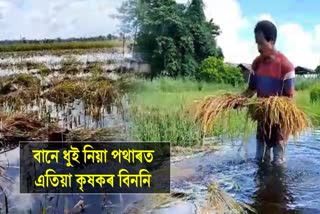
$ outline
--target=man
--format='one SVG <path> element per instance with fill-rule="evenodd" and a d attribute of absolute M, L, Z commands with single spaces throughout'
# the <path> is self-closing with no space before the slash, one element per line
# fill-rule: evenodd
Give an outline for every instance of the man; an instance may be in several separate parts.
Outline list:
<path fill-rule="evenodd" d="M 268 21 L 259 21 L 254 30 L 255 38 L 260 55 L 253 61 L 252 66 L 253 72 L 250 76 L 249 86 L 246 91 L 241 94 L 244 96 L 251 97 L 257 92 L 257 97 L 264 98 L 271 96 L 282 96 L 293 97 L 294 93 L 294 82 L 295 74 L 293 65 L 283 54 L 276 50 L 275 45 L 277 37 L 277 30 L 275 25 Z M 273 163 L 280 164 L 284 162 L 284 158 L 287 141 L 289 136 L 287 134 L 283 133 L 279 126 L 273 126 L 271 130 L 267 127 L 264 127 L 262 123 L 258 121 L 257 134 L 257 139 L 256 158 L 258 162 L 269 162 L 271 158 L 270 159 L 271 148 L 273 148 L 273 154 L 274 158 Z M 271 138 L 267 133 L 271 131 Z"/>

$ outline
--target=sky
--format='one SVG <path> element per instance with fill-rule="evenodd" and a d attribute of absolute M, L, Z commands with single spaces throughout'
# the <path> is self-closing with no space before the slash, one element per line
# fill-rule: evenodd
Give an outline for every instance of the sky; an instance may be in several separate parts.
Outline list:
<path fill-rule="evenodd" d="M 222 33 L 218 38 L 218 44 L 222 49 L 224 53 L 226 62 L 241 63 L 251 63 L 258 54 L 254 39 L 253 30 L 256 22 L 263 19 L 267 19 L 272 21 L 276 24 L 278 31 L 277 49 L 284 53 L 295 66 L 305 66 L 311 68 L 315 68 L 320 62 L 320 13 L 317 11 L 320 7 L 320 2 L 311 0 L 307 1 L 297 0 L 270 0 L 266 1 L 248 0 L 204 0 L 206 16 L 220 26 Z M 106 35 L 110 33 L 117 33 L 119 24 L 116 20 L 109 16 L 115 14 L 117 9 L 123 0 L 0 0 L 0 40 L 7 39 L 19 39 L 23 37 L 30 39 L 82 37 L 86 37 L 102 35 Z M 183 3 L 188 0 L 176 0 Z"/>

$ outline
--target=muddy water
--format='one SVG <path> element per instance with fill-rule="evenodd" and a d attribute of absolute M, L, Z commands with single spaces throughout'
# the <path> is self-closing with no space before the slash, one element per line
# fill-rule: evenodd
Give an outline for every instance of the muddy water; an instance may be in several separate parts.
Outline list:
<path fill-rule="evenodd" d="M 12 57 L 0 58 L 0 65 L 11 65 L 8 67 L 0 67 L 0 76 L 4 76 L 9 75 L 23 73 L 30 73 L 32 74 L 40 72 L 38 69 L 28 69 L 25 67 L 22 68 L 17 65 L 24 63 L 37 63 L 46 65 L 49 69 L 57 69 L 61 68 L 61 64 L 66 57 L 70 57 L 75 60 L 80 64 L 84 64 L 90 62 L 99 62 L 103 64 L 102 67 L 106 70 L 114 70 L 122 66 L 128 68 L 132 68 L 132 66 L 128 60 L 132 59 L 132 54 L 130 53 L 123 54 L 119 52 L 105 51 L 107 52 L 99 52 L 79 54 L 72 54 L 59 56 L 51 55 L 38 55 L 19 57 Z"/>
<path fill-rule="evenodd" d="M 222 146 L 221 150 L 213 153 L 200 154 L 172 162 L 172 191 L 183 192 L 192 196 L 188 201 L 156 210 L 152 213 L 196 213 L 195 207 L 200 207 L 204 202 L 207 191 L 206 186 L 212 181 L 218 181 L 222 189 L 238 200 L 249 204 L 256 208 L 259 214 L 289 214 L 293 213 L 306 214 L 313 214 L 320 213 L 320 188 L 319 184 L 320 176 L 319 166 L 320 162 L 320 130 L 303 136 L 298 140 L 297 145 L 289 144 L 286 155 L 287 161 L 283 167 L 261 166 L 256 165 L 253 159 L 255 151 L 255 142 L 254 138 L 239 151 L 239 145 L 235 143 L 227 145 L 226 143 Z M 19 195 L 19 149 L 0 155 L 2 165 L 6 166 L 5 178 L 1 179 L 5 186 L 10 213 L 40 213 L 41 207 L 46 207 L 49 213 L 62 213 L 64 209 L 76 211 L 74 207 L 79 201 L 84 200 L 86 207 L 85 213 L 113 213 L 123 213 L 124 208 L 145 196 L 139 195 L 83 195 L 79 194 L 73 195 Z M 2 205 L 6 204 L 3 193 L 0 197 Z"/>
<path fill-rule="evenodd" d="M 220 151 L 213 154 L 208 154 L 182 161 L 176 164 L 179 170 L 188 172 L 182 182 L 177 182 L 173 185 L 176 190 L 188 190 L 197 189 L 196 196 L 197 200 L 192 203 L 201 204 L 205 193 L 207 184 L 213 180 L 218 181 L 222 188 L 238 200 L 252 205 L 257 209 L 258 213 L 273 214 L 299 213 L 303 214 L 312 213 L 320 213 L 320 188 L 319 184 L 320 176 L 320 131 L 316 131 L 310 134 L 305 135 L 299 139 L 296 146 L 291 142 L 288 147 L 286 156 L 287 162 L 281 167 L 276 167 L 269 165 L 261 166 L 257 166 L 253 159 L 255 152 L 255 142 L 254 138 L 238 152 L 238 146 L 232 145 L 224 145 Z"/>

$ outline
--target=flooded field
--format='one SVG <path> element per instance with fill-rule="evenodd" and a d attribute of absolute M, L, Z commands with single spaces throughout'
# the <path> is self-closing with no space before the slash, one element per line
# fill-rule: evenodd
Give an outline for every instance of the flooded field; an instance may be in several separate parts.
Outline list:
<path fill-rule="evenodd" d="M 320 132 L 316 131 L 302 137 L 296 146 L 292 143 L 288 146 L 287 164 L 279 169 L 272 166 L 258 167 L 253 160 L 255 150 L 254 137 L 238 153 L 239 145 L 225 143 L 218 152 L 201 154 L 182 159 L 172 159 L 172 191 L 185 195 L 185 199 L 181 200 L 172 199 L 156 208 L 150 213 L 200 213 L 201 208 L 205 203 L 207 192 L 207 186 L 213 181 L 217 181 L 222 189 L 239 201 L 252 205 L 260 213 L 288 214 L 293 213 L 307 214 L 320 212 L 320 200 L 318 196 L 320 192 L 320 186 L 314 185 L 320 178 L 318 167 L 320 159 L 318 155 L 320 148 Z M 6 192 L 6 199 L 2 193 L 1 203 L 3 207 L 6 203 L 11 213 L 41 213 L 37 211 L 47 208 L 47 213 L 62 213 L 64 209 L 76 210 L 75 205 L 81 200 L 85 205 L 84 213 L 123 213 L 125 209 L 130 210 L 129 207 L 137 207 L 143 210 L 142 202 L 146 199 L 150 203 L 150 197 L 156 202 L 162 195 L 88 195 L 84 194 L 68 195 L 19 195 L 19 148 L 6 153 L 1 155 L 1 162 L 6 168 L 6 172 L 2 182 L 7 184 L 3 187 Z"/>
<path fill-rule="evenodd" d="M 318 167 L 320 163 L 320 130 L 308 133 L 299 138 L 296 145 L 290 142 L 287 155 L 287 164 L 279 169 L 272 166 L 257 166 L 253 160 L 255 149 L 255 136 L 251 137 L 250 142 L 240 149 L 240 142 L 231 143 L 227 141 L 218 146 L 218 151 L 204 152 L 181 157 L 172 157 L 171 172 L 171 181 L 172 195 L 168 195 L 110 194 L 99 195 L 77 194 L 69 195 L 19 194 L 20 155 L 17 146 L 18 140 L 28 132 L 42 130 L 46 132 L 52 131 L 51 135 L 45 133 L 44 139 L 99 140 L 115 140 L 130 139 L 128 132 L 130 121 L 128 114 L 130 100 L 124 88 L 127 83 L 121 79 L 121 75 L 110 71 L 120 65 L 124 65 L 130 61 L 130 54 L 124 57 L 119 53 L 92 53 L 80 55 L 72 55 L 67 64 L 65 56 L 58 56 L 46 55 L 2 58 L 0 61 L 1 67 L 0 73 L 3 78 L 1 85 L 1 109 L 3 113 L 9 115 L 1 115 L 1 134 L 0 163 L 2 174 L 0 181 L 0 207 L 1 213 L 125 213 L 211 213 L 219 213 L 213 210 L 206 210 L 208 189 L 213 188 L 212 182 L 216 182 L 219 187 L 239 202 L 250 205 L 260 213 L 284 214 L 297 213 L 305 214 L 310 213 L 320 213 L 320 187 L 316 185 L 320 178 Z M 39 65 L 48 67 L 49 71 L 46 76 L 40 73 L 45 69 Z M 5 79 L 11 74 L 28 73 L 26 76 L 15 76 Z M 53 131 L 43 125 L 53 123 Z M 14 116 L 13 112 L 18 112 L 23 115 Z M 36 117 L 27 115 L 32 112 Z M 21 137 L 14 138 L 14 133 Z"/>

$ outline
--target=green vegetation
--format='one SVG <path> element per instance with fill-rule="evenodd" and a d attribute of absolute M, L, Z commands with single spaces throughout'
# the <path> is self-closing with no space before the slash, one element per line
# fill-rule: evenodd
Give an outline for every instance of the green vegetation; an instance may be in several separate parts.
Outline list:
<path fill-rule="evenodd" d="M 203 10 L 204 5 L 202 0 L 192 0 L 187 5 L 183 4 L 179 4 L 174 0 L 158 0 L 144 1 L 127 0 L 123 4 L 119 11 L 121 15 L 119 16 L 123 24 L 122 31 L 126 33 L 134 33 L 136 42 L 133 49 L 140 53 L 145 61 L 151 64 L 153 73 L 152 76 L 160 75 L 160 74 L 174 77 L 179 76 L 195 76 L 198 71 L 200 63 L 209 56 L 219 57 L 223 57 L 221 49 L 217 46 L 215 38 L 220 34 L 219 27 L 211 21 L 207 21 Z"/>
<path fill-rule="evenodd" d="M 295 88 L 297 91 L 311 89 L 313 86 L 318 85 L 320 84 L 320 79 L 318 78 L 312 78 L 310 79 L 302 77 L 297 76 L 296 79 Z"/>
<path fill-rule="evenodd" d="M 315 70 L 318 75 L 320 75 L 320 65 L 318 65 Z"/>
<path fill-rule="evenodd" d="M 191 104 L 196 100 L 201 99 L 209 95 L 220 95 L 226 93 L 238 93 L 245 88 L 245 84 L 240 84 L 237 88 L 230 85 L 204 82 L 200 82 L 190 79 L 179 78 L 175 79 L 162 77 L 151 81 L 139 79 L 136 82 L 137 87 L 134 93 L 131 94 L 131 99 L 130 108 L 131 106 L 130 116 L 133 122 L 131 132 L 132 136 L 137 140 L 167 140 L 171 141 L 173 145 L 186 146 L 191 146 L 201 144 L 204 135 L 199 124 L 195 124 L 193 118 L 190 118 L 186 111 Z M 233 111 L 226 117 L 220 118 L 213 130 L 207 133 L 206 137 L 217 136 L 222 138 L 218 140 L 237 139 L 243 137 L 244 130 L 247 136 L 255 132 L 255 124 L 251 120 L 247 121 L 244 113 Z M 318 104 L 310 102 L 310 90 L 301 90 L 296 93 L 295 100 L 298 106 L 302 108 L 312 120 L 314 125 L 320 125 L 320 110 Z"/>
<path fill-rule="evenodd" d="M 201 144 L 203 136 L 204 136 L 200 124 L 195 124 L 193 118 L 187 114 L 188 107 L 192 104 L 194 100 L 201 99 L 206 96 L 222 94 L 230 91 L 235 93 L 240 89 L 224 84 L 212 84 L 205 82 L 198 82 L 193 80 L 185 79 L 159 78 L 151 82 L 143 80 L 138 80 L 137 84 L 139 87 L 135 94 L 131 94 L 132 98 L 131 109 L 130 115 L 133 122 L 132 131 L 132 136 L 137 140 L 167 140 L 171 141 L 173 145 L 186 146 L 192 146 L 197 144 Z M 246 117 L 242 114 L 235 111 L 228 117 L 230 121 L 231 126 L 226 129 L 226 122 L 225 118 L 221 118 L 217 126 L 205 137 L 218 136 L 222 136 L 230 138 L 238 138 L 242 136 L 243 131 L 248 131 L 253 130 L 253 124 L 249 124 L 247 128 L 245 123 Z"/>
<path fill-rule="evenodd" d="M 82 42 L 65 42 L 49 43 L 31 44 L 33 43 L 27 44 L 16 44 L 4 45 L 0 45 L 0 52 L 10 52 L 29 51 L 41 51 L 45 50 L 49 51 L 54 50 L 58 50 L 79 49 L 91 49 L 108 48 L 121 47 L 122 43 L 119 41 L 84 41 Z"/>
<path fill-rule="evenodd" d="M 318 102 L 319 104 L 320 100 L 320 84 L 315 87 L 311 89 L 310 96 L 310 101 L 313 103 Z"/>
<path fill-rule="evenodd" d="M 244 83 L 244 79 L 242 74 L 239 68 L 237 68 L 224 64 L 223 60 L 218 58 L 210 57 L 209 57 L 202 62 L 200 68 L 200 78 L 209 81 L 220 83 L 232 84 L 233 86 Z"/>

